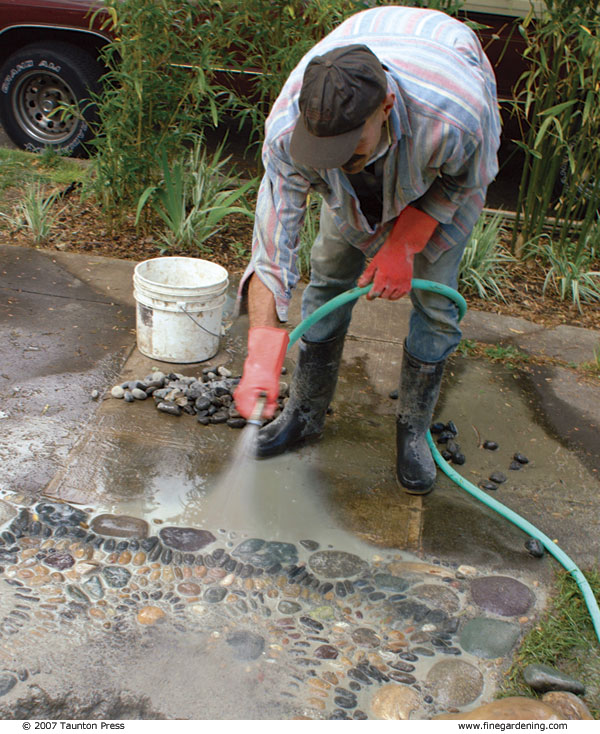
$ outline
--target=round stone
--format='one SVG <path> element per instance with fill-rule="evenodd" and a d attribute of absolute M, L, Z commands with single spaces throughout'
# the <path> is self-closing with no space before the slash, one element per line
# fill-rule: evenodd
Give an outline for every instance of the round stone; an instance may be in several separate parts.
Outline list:
<path fill-rule="evenodd" d="M 461 660 L 451 659 L 437 662 L 432 666 L 427 675 L 426 682 L 431 693 L 439 706 L 448 707 L 464 706 L 476 700 L 483 690 L 483 677 L 480 671 L 472 665 Z"/>
<path fill-rule="evenodd" d="M 302 610 L 302 606 L 298 603 L 285 600 L 279 601 L 278 611 L 285 615 L 289 615 L 294 614 Z"/>
<path fill-rule="evenodd" d="M 321 659 L 336 659 L 338 656 L 338 650 L 334 647 L 328 644 L 325 644 L 320 646 L 315 650 L 314 654 L 316 658 Z"/>
<path fill-rule="evenodd" d="M 391 574 L 381 573 L 375 575 L 373 580 L 379 589 L 392 593 L 400 593 L 406 590 L 410 585 L 408 581 L 403 578 Z"/>
<path fill-rule="evenodd" d="M 353 642 L 360 647 L 375 648 L 381 644 L 381 640 L 372 629 L 362 627 L 354 630 L 351 635 Z"/>
<path fill-rule="evenodd" d="M 131 577 L 131 572 L 123 567 L 115 566 L 107 566 L 101 570 L 102 575 L 106 583 L 113 588 L 121 588 L 127 585 Z"/>
<path fill-rule="evenodd" d="M 240 630 L 231 634 L 226 638 L 226 642 L 232 649 L 234 657 L 239 660 L 254 660 L 261 656 L 264 650 L 265 645 L 265 641 L 263 637 L 250 631 Z"/>
<path fill-rule="evenodd" d="M 3 696 L 9 692 L 15 686 L 17 682 L 17 677 L 9 673 L 4 672 L 0 674 L 0 696 Z"/>
<path fill-rule="evenodd" d="M 411 714 L 419 708 L 420 704 L 420 697 L 416 691 L 404 685 L 390 684 L 386 684 L 379 688 L 371 700 L 371 710 L 376 719 L 383 720 L 408 720 Z"/>
<path fill-rule="evenodd" d="M 86 594 L 95 600 L 103 598 L 104 594 L 104 590 L 100 580 L 98 576 L 94 575 L 81 584 L 84 588 Z"/>
<path fill-rule="evenodd" d="M 201 587 L 199 585 L 192 582 L 181 582 L 177 587 L 177 592 L 185 596 L 194 596 L 198 595 L 201 591 Z"/>
<path fill-rule="evenodd" d="M 344 578 L 357 575 L 367 569 L 367 563 L 357 555 L 341 551 L 329 550 L 318 551 L 310 556 L 309 561 L 309 565 L 312 571 L 321 577 L 328 578 Z"/>
<path fill-rule="evenodd" d="M 466 623 L 461 631 L 460 642 L 462 648 L 466 651 L 479 657 L 491 659 L 505 656 L 512 650 L 520 635 L 520 626 L 504 621 L 480 617 L 471 620 Z"/>
<path fill-rule="evenodd" d="M 228 592 L 226 588 L 220 586 L 216 587 L 209 587 L 206 591 L 204 595 L 204 600 L 210 603 L 219 603 L 224 599 Z"/>
<path fill-rule="evenodd" d="M 265 569 L 269 568 L 278 563 L 284 565 L 297 563 L 298 557 L 298 552 L 296 546 L 292 544 L 278 541 L 267 541 L 260 539 L 248 539 L 239 545 L 232 553 L 234 557 L 239 558 L 255 566 Z"/>
<path fill-rule="evenodd" d="M 412 589 L 411 594 L 417 598 L 441 609 L 448 613 L 452 613 L 457 612 L 460 608 L 460 604 L 459 597 L 452 591 L 445 586 L 433 584 L 423 584 Z"/>
<path fill-rule="evenodd" d="M 562 691 L 554 691 L 546 693 L 542 697 L 542 702 L 554 708 L 563 719 L 572 720 L 593 720 L 593 716 L 587 706 L 581 698 L 570 692 Z"/>
<path fill-rule="evenodd" d="M 176 550 L 187 552 L 195 552 L 214 542 L 217 538 L 210 532 L 205 530 L 193 528 L 165 527 L 160 530 L 159 535 L 162 542 L 166 545 Z"/>
<path fill-rule="evenodd" d="M 111 395 L 113 398 L 120 399 L 124 398 L 125 390 L 119 385 L 115 386 L 111 389 Z"/>
<path fill-rule="evenodd" d="M 102 514 L 97 516 L 92 520 L 91 527 L 91 531 L 99 535 L 105 536 L 125 538 L 136 538 L 140 539 L 148 537 L 149 531 L 148 523 L 142 519 L 137 518 L 125 515 Z"/>
<path fill-rule="evenodd" d="M 44 503 L 37 504 L 35 509 L 41 521 L 54 527 L 61 525 L 70 526 L 78 526 L 87 520 L 88 514 L 65 503 Z"/>
<path fill-rule="evenodd" d="M 75 563 L 75 559 L 67 551 L 58 551 L 50 554 L 43 559 L 44 563 L 49 566 L 58 570 L 65 570 L 72 567 Z"/>
<path fill-rule="evenodd" d="M 449 720 L 453 719 L 466 720 L 512 720 L 516 721 L 539 720 L 555 720 L 559 718 L 556 711 L 548 704 L 538 700 L 524 697 L 507 697 L 478 707 L 470 711 L 436 716 L 433 720 Z"/>
<path fill-rule="evenodd" d="M 165 617 L 165 612 L 157 606 L 145 606 L 137 613 L 137 620 L 140 624 L 147 625 L 153 625 L 161 619 Z"/>
<path fill-rule="evenodd" d="M 519 616 L 525 614 L 530 608 L 534 601 L 534 595 L 527 586 L 513 578 L 504 576 L 493 576 L 474 579 L 471 583 L 471 591 L 474 602 L 482 609 L 501 616 Z"/>

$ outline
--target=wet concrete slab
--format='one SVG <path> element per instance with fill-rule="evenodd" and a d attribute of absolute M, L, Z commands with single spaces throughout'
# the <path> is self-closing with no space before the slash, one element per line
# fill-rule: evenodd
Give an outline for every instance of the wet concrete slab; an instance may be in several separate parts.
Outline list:
<path fill-rule="evenodd" d="M 98 406 L 91 396 L 93 389 L 102 390 L 104 385 L 118 374 L 132 346 L 133 311 L 115 302 L 100 289 L 92 287 L 63 267 L 51 253 L 0 245 L 2 268 L 0 315 L 0 336 L 3 346 L 0 362 L 0 405 L 3 440 L 0 456 L 5 470 L 4 481 L 9 488 L 37 493 L 45 487 L 65 460 L 76 439 Z"/>
<path fill-rule="evenodd" d="M 129 403 L 107 397 L 112 385 L 143 377 L 155 369 L 197 376 L 206 365 L 175 365 L 149 360 L 133 348 L 131 263 L 27 253 L 29 272 L 17 260 L 10 271 L 13 284 L 27 272 L 50 275 L 51 283 L 34 294 L 14 287 L 22 330 L 36 336 L 39 303 L 32 296 L 66 300 L 69 305 L 46 338 L 65 336 L 47 377 L 68 404 L 61 447 L 55 431 L 42 434 L 32 397 L 22 419 L 49 452 L 42 462 L 37 454 L 32 464 L 47 475 L 30 486 L 21 480 L 19 460 L 6 464 L 2 497 L 5 523 L 25 507 L 31 513 L 28 528 L 16 542 L 18 549 L 1 548 L 7 594 L 0 604 L 0 626 L 12 643 L 4 664 L 16 683 L 4 702 L 20 712 L 61 710 L 107 717 L 272 718 L 341 716 L 340 711 L 379 712 L 378 687 L 392 680 L 416 694 L 413 717 L 428 719 L 452 706 L 467 709 L 491 698 L 510 656 L 492 662 L 462 649 L 456 635 L 462 621 L 486 615 L 472 598 L 471 577 L 492 585 L 507 574 L 529 600 L 526 613 L 507 618 L 521 636 L 545 606 L 547 585 L 556 566 L 549 558 L 535 559 L 524 550 L 525 534 L 439 475 L 434 493 L 424 498 L 408 496 L 397 487 L 394 470 L 395 401 L 389 395 L 397 386 L 409 304 L 359 301 L 345 347 L 338 389 L 322 440 L 284 457 L 245 464 L 221 495 L 223 475 L 236 453 L 241 433 L 224 425 L 200 426 L 193 417 L 159 414 L 151 400 Z M 449 363 L 436 417 L 455 421 L 466 462 L 459 471 L 476 484 L 498 469 L 508 476 L 493 495 L 555 539 L 581 566 L 598 562 L 598 480 L 576 434 L 572 446 L 540 419 L 541 397 L 508 368 L 455 356 Z M 158 544 L 153 551 L 121 541 L 119 548 L 88 532 L 92 516 L 106 513 L 144 518 Z M 229 320 L 235 287 L 232 283 L 221 348 L 210 364 L 240 374 L 245 354 L 246 319 Z M 36 525 L 41 499 L 83 509 L 89 517 L 85 524 L 63 530 Z M 168 544 L 160 531 L 166 528 L 203 528 L 213 537 L 204 553 L 187 554 Z M 92 658 L 110 662 L 92 682 L 97 701 L 73 675 L 55 676 L 58 659 L 76 672 L 82 644 Z M 78 375 L 77 389 L 65 390 L 78 359 L 80 372 L 101 386 L 102 399 L 81 404 L 80 393 L 92 385 Z M 271 576 L 259 562 L 266 547 L 288 559 Z M 535 333 L 535 328 L 512 322 L 502 324 L 497 334 Z M 490 322 L 474 315 L 470 332 L 491 338 Z M 527 455 L 529 463 L 517 472 L 507 469 L 515 450 Z M 223 507 L 218 524 L 206 525 L 215 496 Z M 244 540 L 258 545 L 259 555 L 235 555 Z M 450 679 L 461 678 L 466 697 L 452 698 Z M 14 434 L 12 451 L 28 452 L 25 437 Z M 290 326 L 299 321 L 299 295 L 292 304 Z M 484 439 L 494 439 L 500 446 L 494 453 L 481 448 Z M 584 412 L 585 402 L 577 402 L 573 413 L 594 420 Z M 38 641 L 18 650 L 23 633 Z M 33 695 L 38 681 L 44 684 L 45 699 Z M 68 555 L 75 564 L 55 574 Z M 33 675 L 19 679 L 18 664 Z M 43 600 L 46 617 L 33 613 Z M 102 360 L 107 350 L 112 358 L 110 370 Z M 290 378 L 295 352 L 286 359 Z M 156 675 L 133 675 L 151 667 Z M 207 695 L 189 696 L 189 686 Z M 81 646 L 68 649 L 73 635 Z M 52 652 L 38 660 L 40 648 Z"/>

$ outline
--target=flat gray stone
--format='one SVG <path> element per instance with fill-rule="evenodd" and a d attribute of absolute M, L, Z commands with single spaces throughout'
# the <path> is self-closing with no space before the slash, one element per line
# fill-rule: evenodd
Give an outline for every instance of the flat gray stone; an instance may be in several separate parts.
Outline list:
<path fill-rule="evenodd" d="M 539 692 L 556 691 L 567 691 L 579 695 L 585 694 L 585 685 L 568 675 L 550 666 L 539 664 L 529 664 L 523 671 L 523 676 L 525 681 L 530 687 Z"/>
<path fill-rule="evenodd" d="M 121 588 L 127 585 L 131 576 L 131 572 L 125 568 L 117 566 L 107 566 L 102 569 L 102 575 L 106 583 L 113 588 Z"/>
<path fill-rule="evenodd" d="M 520 626 L 500 620 L 478 617 L 467 622 L 462 629 L 460 637 L 460 645 L 465 651 L 482 658 L 492 659 L 505 656 L 512 650 L 520 635 Z"/>
<path fill-rule="evenodd" d="M 216 538 L 210 531 L 194 528 L 164 527 L 159 532 L 159 536 L 162 542 L 167 546 L 173 549 L 186 552 L 195 552 L 214 542 Z"/>
<path fill-rule="evenodd" d="M 41 521 L 54 527 L 64 525 L 72 527 L 77 526 L 86 521 L 89 516 L 84 512 L 65 503 L 56 503 L 42 502 L 35 507 L 36 511 Z"/>
<path fill-rule="evenodd" d="M 4 696 L 15 686 L 17 682 L 17 678 L 13 675 L 9 673 L 0 673 L 0 696 Z"/>
<path fill-rule="evenodd" d="M 453 659 L 451 660 L 443 660 L 434 664 L 427 674 L 426 684 L 438 707 L 450 707 L 463 706 L 473 702 L 482 694 L 484 680 L 480 671 L 472 665 L 463 661 Z"/>
<path fill-rule="evenodd" d="M 226 642 L 232 649 L 235 658 L 239 660 L 254 660 L 261 656 L 265 647 L 265 640 L 262 636 L 249 631 L 241 630 L 233 633 L 226 638 Z"/>
<path fill-rule="evenodd" d="M 105 536 L 125 538 L 144 538 L 148 537 L 149 531 L 148 523 L 142 519 L 125 515 L 102 514 L 97 516 L 92 520 L 91 527 L 92 532 Z"/>
<path fill-rule="evenodd" d="M 451 613 L 457 612 L 460 608 L 460 601 L 458 595 L 444 586 L 437 584 L 424 584 L 411 589 L 411 595 L 421 600 L 446 612 Z"/>
<path fill-rule="evenodd" d="M 313 572 L 324 578 L 345 578 L 357 575 L 367 568 L 367 563 L 357 555 L 341 551 L 325 550 L 312 554 L 309 559 L 309 564 Z"/>
<path fill-rule="evenodd" d="M 401 577 L 385 573 L 375 574 L 374 579 L 373 579 L 377 587 L 383 591 L 394 593 L 400 593 L 406 590 L 410 586 L 410 582 Z"/>
<path fill-rule="evenodd" d="M 504 576 L 490 576 L 475 579 L 471 581 L 471 592 L 474 602 L 483 609 L 501 616 L 517 616 L 525 614 L 536 599 L 530 589 L 522 583 L 510 577 Z"/>

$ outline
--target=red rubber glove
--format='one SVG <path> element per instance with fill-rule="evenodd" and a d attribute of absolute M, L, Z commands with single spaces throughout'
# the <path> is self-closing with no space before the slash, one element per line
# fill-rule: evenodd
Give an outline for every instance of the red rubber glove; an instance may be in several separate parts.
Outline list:
<path fill-rule="evenodd" d="M 358 281 L 358 287 L 364 287 L 373 281 L 373 287 L 366 297 L 370 300 L 379 297 L 391 300 L 397 300 L 410 291 L 413 271 L 414 255 L 423 250 L 439 223 L 427 214 L 411 206 L 407 206 L 397 218 L 386 240 L 374 257 Z"/>
<path fill-rule="evenodd" d="M 289 341 L 288 333 L 283 329 L 272 327 L 252 327 L 248 333 L 248 353 L 244 365 L 242 378 L 234 393 L 235 406 L 241 415 L 247 419 L 251 416 L 259 396 L 263 391 L 267 396 L 263 417 L 270 418 L 276 410 L 281 370 Z"/>

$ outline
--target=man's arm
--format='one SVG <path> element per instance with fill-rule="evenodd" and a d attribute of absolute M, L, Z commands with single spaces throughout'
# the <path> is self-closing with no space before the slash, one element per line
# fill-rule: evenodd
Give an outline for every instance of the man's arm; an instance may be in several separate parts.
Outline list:
<path fill-rule="evenodd" d="M 251 277 L 249 285 L 248 296 L 248 308 L 250 328 L 255 327 L 266 326 L 278 328 L 280 324 L 277 314 L 275 304 L 275 299 L 272 292 L 265 286 L 255 272 Z"/>

